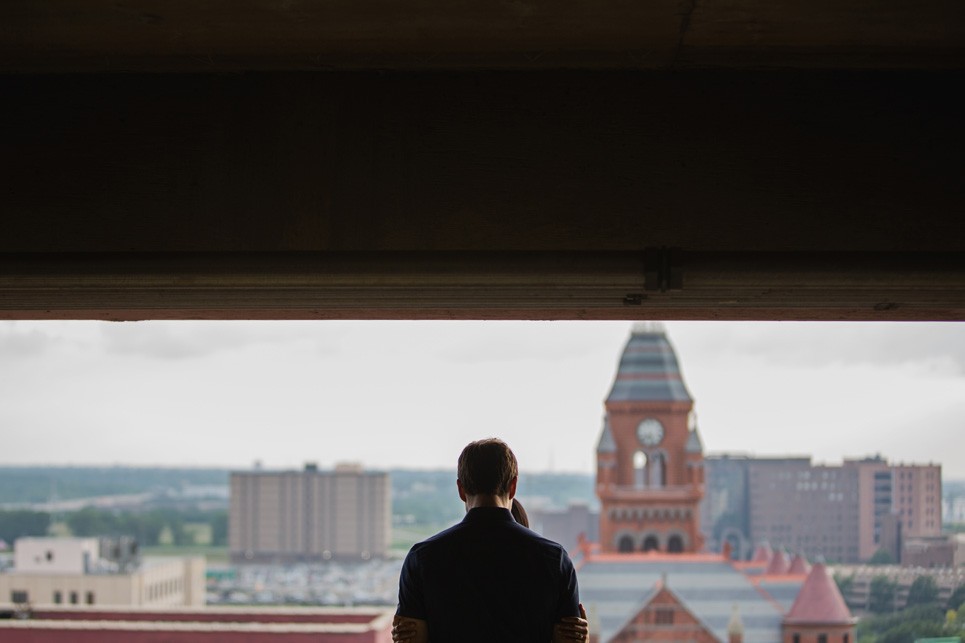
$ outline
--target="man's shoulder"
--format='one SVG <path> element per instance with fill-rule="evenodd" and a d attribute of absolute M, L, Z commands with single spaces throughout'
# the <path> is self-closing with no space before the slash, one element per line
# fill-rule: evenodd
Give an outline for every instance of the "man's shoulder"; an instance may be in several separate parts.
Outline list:
<path fill-rule="evenodd" d="M 521 530 L 527 532 L 527 536 L 533 548 L 542 552 L 542 555 L 547 556 L 555 560 L 559 559 L 564 566 L 572 566 L 568 553 L 562 545 L 555 541 L 547 538 L 526 528 Z"/>
<path fill-rule="evenodd" d="M 470 537 L 478 530 L 488 529 L 486 527 L 478 526 L 471 523 L 460 522 L 412 546 L 410 550 L 410 554 L 414 552 L 446 546 L 448 542 Z M 498 525 L 496 528 L 510 533 L 515 540 L 529 543 L 531 546 L 559 552 L 563 555 L 567 553 L 564 547 L 555 541 L 547 538 L 528 528 L 514 522 Z M 493 524 L 487 527 L 492 528 Z"/>
<path fill-rule="evenodd" d="M 456 537 L 460 531 L 464 528 L 463 523 L 458 523 L 429 537 L 422 541 L 416 543 L 410 548 L 409 555 L 419 552 L 426 549 L 430 549 L 452 537 Z"/>

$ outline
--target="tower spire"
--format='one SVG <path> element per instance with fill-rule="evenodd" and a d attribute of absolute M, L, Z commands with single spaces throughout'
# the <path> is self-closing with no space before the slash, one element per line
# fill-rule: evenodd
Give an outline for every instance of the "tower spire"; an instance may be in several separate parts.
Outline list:
<path fill-rule="evenodd" d="M 700 551 L 703 539 L 699 526 L 699 505 L 703 492 L 703 446 L 698 433 L 691 428 L 692 399 L 684 383 L 674 350 L 663 329 L 636 326 L 633 330 L 621 356 L 613 385 L 605 402 L 606 414 L 597 448 L 597 492 L 601 501 L 600 536 L 602 550 L 606 552 L 659 551 L 678 553 Z"/>

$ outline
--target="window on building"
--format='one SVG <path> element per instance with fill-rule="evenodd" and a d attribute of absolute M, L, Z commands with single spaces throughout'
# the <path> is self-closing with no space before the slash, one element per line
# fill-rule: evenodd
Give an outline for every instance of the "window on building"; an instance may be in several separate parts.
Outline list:
<path fill-rule="evenodd" d="M 668 541 L 667 551 L 670 553 L 679 553 L 683 552 L 684 546 L 682 537 L 678 535 L 672 535 Z"/>
<path fill-rule="evenodd" d="M 818 634 L 817 641 L 817 643 L 828 643 L 828 639 L 827 634 Z"/>
<path fill-rule="evenodd" d="M 792 643 L 801 643 L 801 638 L 799 634 L 793 634 L 792 639 Z"/>
<path fill-rule="evenodd" d="M 86 603 L 89 605 L 94 605 L 95 603 L 95 595 L 93 591 L 88 591 L 86 594 Z"/>
<path fill-rule="evenodd" d="M 659 549 L 659 543 L 656 536 L 650 535 L 645 538 L 643 543 L 642 550 L 646 552 Z"/>
<path fill-rule="evenodd" d="M 63 596 L 61 590 L 57 590 L 53 592 L 53 603 L 57 604 L 61 604 L 63 601 Z"/>
<path fill-rule="evenodd" d="M 666 485 L 666 466 L 665 455 L 661 453 L 656 453 L 651 460 L 650 473 L 650 485 L 654 487 L 662 487 Z"/>
<path fill-rule="evenodd" d="M 11 602 L 15 604 L 24 604 L 29 602 L 29 593 L 25 590 L 11 590 Z"/>
<path fill-rule="evenodd" d="M 674 622 L 674 610 L 671 608 L 657 608 L 655 614 L 655 624 L 660 625 L 672 625 Z"/>
<path fill-rule="evenodd" d="M 842 638 L 842 643 L 850 643 L 850 637 L 848 633 L 845 633 Z"/>
<path fill-rule="evenodd" d="M 645 487 L 647 482 L 646 478 L 647 464 L 647 455 L 642 451 L 638 451 L 633 455 L 634 478 L 634 485 L 639 488 Z"/>
<path fill-rule="evenodd" d="M 619 538 L 618 545 L 618 551 L 623 552 L 629 552 L 633 551 L 634 546 L 632 538 L 628 535 L 625 535 Z"/>
<path fill-rule="evenodd" d="M 71 591 L 69 596 L 70 598 L 70 603 L 73 604 L 78 604 L 79 600 L 78 596 L 78 592 L 75 591 Z"/>

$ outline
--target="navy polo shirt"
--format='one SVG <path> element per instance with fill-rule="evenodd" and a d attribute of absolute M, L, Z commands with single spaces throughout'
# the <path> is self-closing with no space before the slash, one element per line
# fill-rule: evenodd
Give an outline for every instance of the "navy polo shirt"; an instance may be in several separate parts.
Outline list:
<path fill-rule="evenodd" d="M 429 643 L 550 643 L 554 624 L 565 616 L 578 616 L 578 588 L 575 570 L 565 550 L 559 545 L 516 523 L 508 509 L 480 506 L 469 511 L 460 523 L 412 547 L 401 570 L 398 614 L 428 621 Z"/>

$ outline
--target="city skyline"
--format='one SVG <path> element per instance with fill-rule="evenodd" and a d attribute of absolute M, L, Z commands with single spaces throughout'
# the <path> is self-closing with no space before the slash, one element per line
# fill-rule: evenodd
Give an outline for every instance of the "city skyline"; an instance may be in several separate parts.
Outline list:
<path fill-rule="evenodd" d="M 492 434 L 505 438 L 518 454 L 523 470 L 591 472 L 606 398 L 632 324 L 627 322 L 32 322 L 0 322 L 0 421 L 6 438 L 0 464 L 110 464 L 250 467 L 257 460 L 267 468 L 299 468 L 308 460 L 329 468 L 339 461 L 360 461 L 368 468 L 453 468 L 456 454 L 467 441 Z M 759 456 L 806 455 L 821 463 L 880 454 L 894 462 L 940 462 L 945 478 L 965 478 L 965 466 L 954 449 L 965 415 L 965 327 L 960 324 L 893 324 L 669 322 L 665 325 L 692 397 L 707 453 L 745 453 Z"/>

